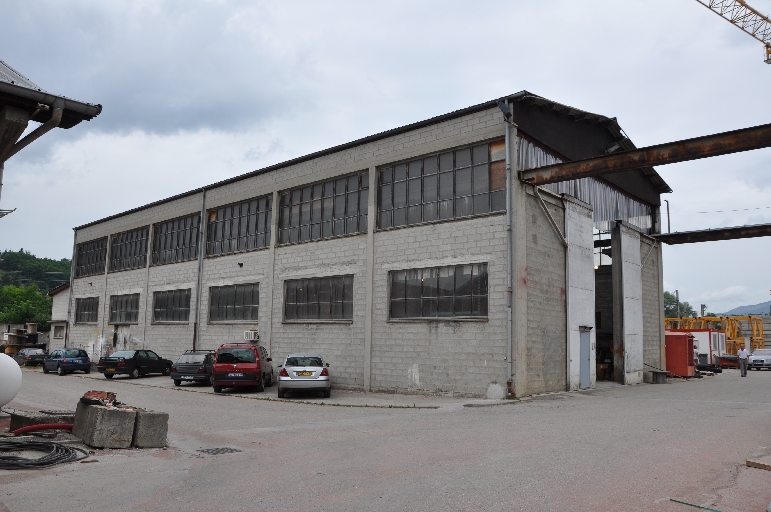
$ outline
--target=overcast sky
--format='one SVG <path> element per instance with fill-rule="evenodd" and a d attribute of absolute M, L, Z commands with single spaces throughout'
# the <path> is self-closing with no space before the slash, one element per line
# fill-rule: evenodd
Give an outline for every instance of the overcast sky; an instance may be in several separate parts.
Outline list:
<path fill-rule="evenodd" d="M 104 106 L 103 114 L 90 122 L 48 134 L 6 163 L 1 209 L 18 209 L 0 221 L 0 248 L 28 250 L 41 257 L 71 257 L 72 227 L 236 175 L 362 137 L 526 89 L 541 96 L 588 111 L 616 118 L 638 147 L 763 124 L 771 122 L 771 66 L 763 64 L 763 45 L 693 0 L 575 0 L 327 2 L 183 1 L 5 1 L 1 7 L 0 58 L 48 91 Z M 672 231 L 771 222 L 771 148 L 657 168 L 675 192 L 662 197 L 670 200 Z M 768 300 L 771 287 L 770 238 L 665 247 L 665 287 L 696 307 L 703 302 L 714 312 Z M 760 12 L 771 12 L 771 0 L 749 0 Z"/>

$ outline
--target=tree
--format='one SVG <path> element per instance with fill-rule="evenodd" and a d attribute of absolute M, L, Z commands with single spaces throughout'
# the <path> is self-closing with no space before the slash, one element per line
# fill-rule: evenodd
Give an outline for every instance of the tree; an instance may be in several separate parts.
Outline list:
<path fill-rule="evenodd" d="M 692 306 L 687 302 L 680 301 L 680 313 L 678 316 L 677 300 L 676 296 L 670 292 L 664 291 L 665 317 L 669 318 L 680 317 L 698 317 L 698 312 L 694 310 Z"/>
<path fill-rule="evenodd" d="M 32 284 L 28 286 L 0 286 L 0 322 L 18 324 L 37 323 L 40 331 L 48 331 L 50 327 L 52 304 L 52 299 L 41 294 L 36 285 Z"/>
<path fill-rule="evenodd" d="M 39 258 L 26 251 L 12 251 L 4 250 L 0 256 L 0 285 L 14 285 L 18 286 L 32 283 L 36 283 L 39 289 L 47 291 L 61 284 L 69 281 L 70 267 L 70 259 L 55 260 L 47 258 Z"/>

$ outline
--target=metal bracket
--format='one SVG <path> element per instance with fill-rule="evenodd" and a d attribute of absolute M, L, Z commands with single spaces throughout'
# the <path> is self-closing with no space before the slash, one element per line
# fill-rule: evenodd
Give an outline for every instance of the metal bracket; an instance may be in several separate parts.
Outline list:
<path fill-rule="evenodd" d="M 558 227 L 555 221 L 550 213 L 547 208 L 543 200 L 538 191 L 539 187 L 534 185 L 534 193 L 538 200 L 541 207 L 547 216 L 553 228 L 558 235 L 562 242 L 564 247 L 568 248 L 568 242 Z"/>

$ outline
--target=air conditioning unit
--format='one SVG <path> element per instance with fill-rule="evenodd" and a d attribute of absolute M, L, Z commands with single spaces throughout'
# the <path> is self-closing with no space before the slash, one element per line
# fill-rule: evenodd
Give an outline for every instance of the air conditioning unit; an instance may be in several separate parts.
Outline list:
<path fill-rule="evenodd" d="M 257 330 L 251 330 L 247 331 L 244 331 L 244 340 L 247 341 L 259 342 L 260 340 L 259 331 Z"/>

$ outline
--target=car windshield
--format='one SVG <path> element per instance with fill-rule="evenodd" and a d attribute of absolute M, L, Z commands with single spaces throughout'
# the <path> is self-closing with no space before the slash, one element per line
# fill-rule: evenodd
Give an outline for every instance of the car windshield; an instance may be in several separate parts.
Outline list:
<path fill-rule="evenodd" d="M 130 359 L 134 357 L 135 351 L 131 350 L 133 351 L 118 351 L 114 353 L 110 356 L 108 357 L 115 358 L 119 358 Z"/>
<path fill-rule="evenodd" d="M 203 363 L 206 357 L 206 354 L 184 354 L 178 359 L 177 364 Z"/>
<path fill-rule="evenodd" d="M 286 361 L 285 366 L 291 366 L 314 367 L 322 367 L 322 360 L 318 357 L 288 357 Z"/>
<path fill-rule="evenodd" d="M 248 363 L 255 362 L 254 350 L 243 348 L 224 348 L 219 351 L 217 358 L 217 363 L 240 363 L 244 362 Z"/>
<path fill-rule="evenodd" d="M 754 351 L 752 355 L 757 356 L 762 356 L 766 357 L 771 356 L 771 350 L 767 349 L 759 349 Z"/>
<path fill-rule="evenodd" d="M 32 349 L 28 351 L 25 353 L 28 355 L 43 355 L 45 354 L 43 350 L 41 349 Z"/>

